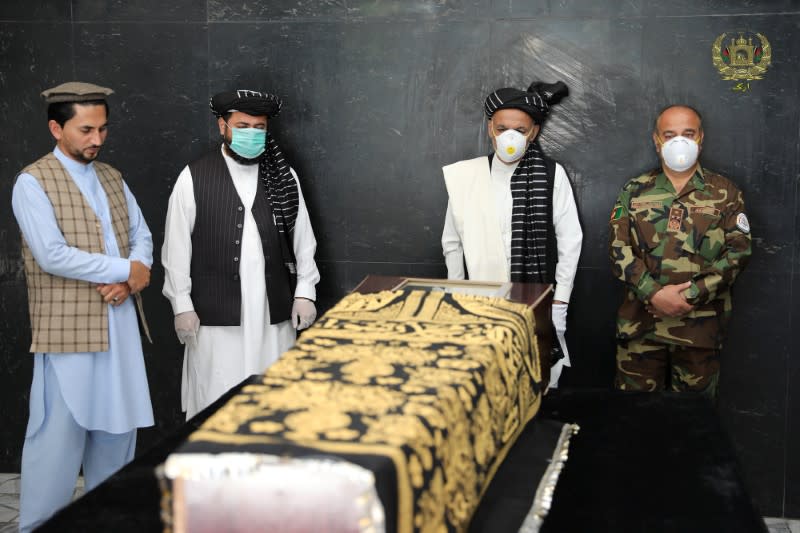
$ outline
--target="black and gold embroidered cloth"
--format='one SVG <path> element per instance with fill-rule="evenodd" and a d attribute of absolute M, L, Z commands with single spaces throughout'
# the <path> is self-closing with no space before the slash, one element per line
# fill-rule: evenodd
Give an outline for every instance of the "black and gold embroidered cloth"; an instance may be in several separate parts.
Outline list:
<path fill-rule="evenodd" d="M 394 490 L 382 492 L 388 529 L 400 532 L 464 531 L 497 467 L 525 425 L 539 409 L 541 375 L 533 335 L 534 328 L 532 308 L 502 299 L 415 290 L 349 295 L 329 311 L 254 384 L 246 386 L 195 432 L 178 453 L 244 451 L 285 455 L 333 455 L 371 466 L 378 484 L 391 478 Z"/>

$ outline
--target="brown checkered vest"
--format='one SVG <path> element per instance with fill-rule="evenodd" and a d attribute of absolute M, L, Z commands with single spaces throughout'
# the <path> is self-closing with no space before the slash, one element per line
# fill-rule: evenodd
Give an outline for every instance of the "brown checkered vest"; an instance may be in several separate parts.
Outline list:
<path fill-rule="evenodd" d="M 27 285 L 32 337 L 31 352 L 59 353 L 64 352 L 99 352 L 109 350 L 108 321 L 108 306 L 97 291 L 94 283 L 49 274 L 40 268 L 23 236 L 22 245 Z M 68 245 L 92 253 L 105 254 L 103 233 L 100 221 L 67 171 L 53 154 L 49 154 L 21 170 L 35 177 L 53 205 L 57 222 Z M 129 257 L 128 212 L 121 173 L 105 163 L 95 162 L 94 167 L 100 182 L 107 196 L 114 231 L 121 257 Z M 137 293 L 135 300 L 145 334 L 150 338 L 143 310 L 141 295 Z"/>

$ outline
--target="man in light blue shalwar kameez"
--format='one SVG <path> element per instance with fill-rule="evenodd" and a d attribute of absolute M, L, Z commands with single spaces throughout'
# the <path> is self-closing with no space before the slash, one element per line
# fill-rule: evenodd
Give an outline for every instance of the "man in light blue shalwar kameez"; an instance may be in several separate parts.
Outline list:
<path fill-rule="evenodd" d="M 105 139 L 108 108 L 104 97 L 113 91 L 89 84 L 71 82 L 42 93 L 48 104 L 48 125 L 58 144 L 53 152 L 20 172 L 13 190 L 12 208 L 22 233 L 32 322 L 34 370 L 30 396 L 30 415 L 23 449 L 21 475 L 20 531 L 30 531 L 69 502 L 82 465 L 87 492 L 133 458 L 137 428 L 154 425 L 134 298 L 148 283 L 152 256 L 152 236 L 133 195 L 114 168 L 94 161 Z M 84 237 L 97 241 L 95 252 L 74 244 Z M 70 351 L 70 346 L 99 346 L 108 349 Z M 100 332 L 98 338 L 81 340 L 85 330 Z M 127 221 L 119 218 L 127 210 Z M 127 247 L 127 258 L 120 250 Z"/>

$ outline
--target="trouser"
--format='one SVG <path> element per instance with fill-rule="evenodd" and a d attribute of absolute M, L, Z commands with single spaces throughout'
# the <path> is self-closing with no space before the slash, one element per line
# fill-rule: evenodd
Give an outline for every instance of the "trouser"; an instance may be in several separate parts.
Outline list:
<path fill-rule="evenodd" d="M 646 337 L 627 340 L 618 340 L 616 362 L 615 388 L 630 391 L 653 391 L 668 390 L 680 392 L 697 392 L 714 399 L 717 393 L 720 367 L 720 350 L 663 343 Z"/>
<path fill-rule="evenodd" d="M 114 434 L 102 431 L 90 431 L 77 424 L 63 399 L 55 372 L 48 366 L 45 376 L 45 415 L 42 424 L 35 433 L 25 438 L 22 455 L 19 523 L 21 533 L 26 533 L 39 525 L 70 502 L 81 466 L 83 466 L 85 486 L 87 492 L 96 486 L 132 459 L 134 455 L 136 439 L 136 429 L 122 434 Z"/>

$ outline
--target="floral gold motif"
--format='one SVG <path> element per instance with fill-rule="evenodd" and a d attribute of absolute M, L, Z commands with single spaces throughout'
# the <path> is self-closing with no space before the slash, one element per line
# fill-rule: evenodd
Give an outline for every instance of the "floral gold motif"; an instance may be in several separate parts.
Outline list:
<path fill-rule="evenodd" d="M 416 290 L 402 290 L 368 294 L 350 294 L 329 311 L 254 384 L 244 388 L 190 436 L 188 446 L 230 451 L 241 447 L 290 450 L 316 450 L 322 454 L 387 457 L 395 469 L 398 494 L 396 524 L 397 532 L 465 531 L 485 489 L 514 440 L 540 406 L 541 374 L 536 351 L 532 308 L 503 299 Z"/>

